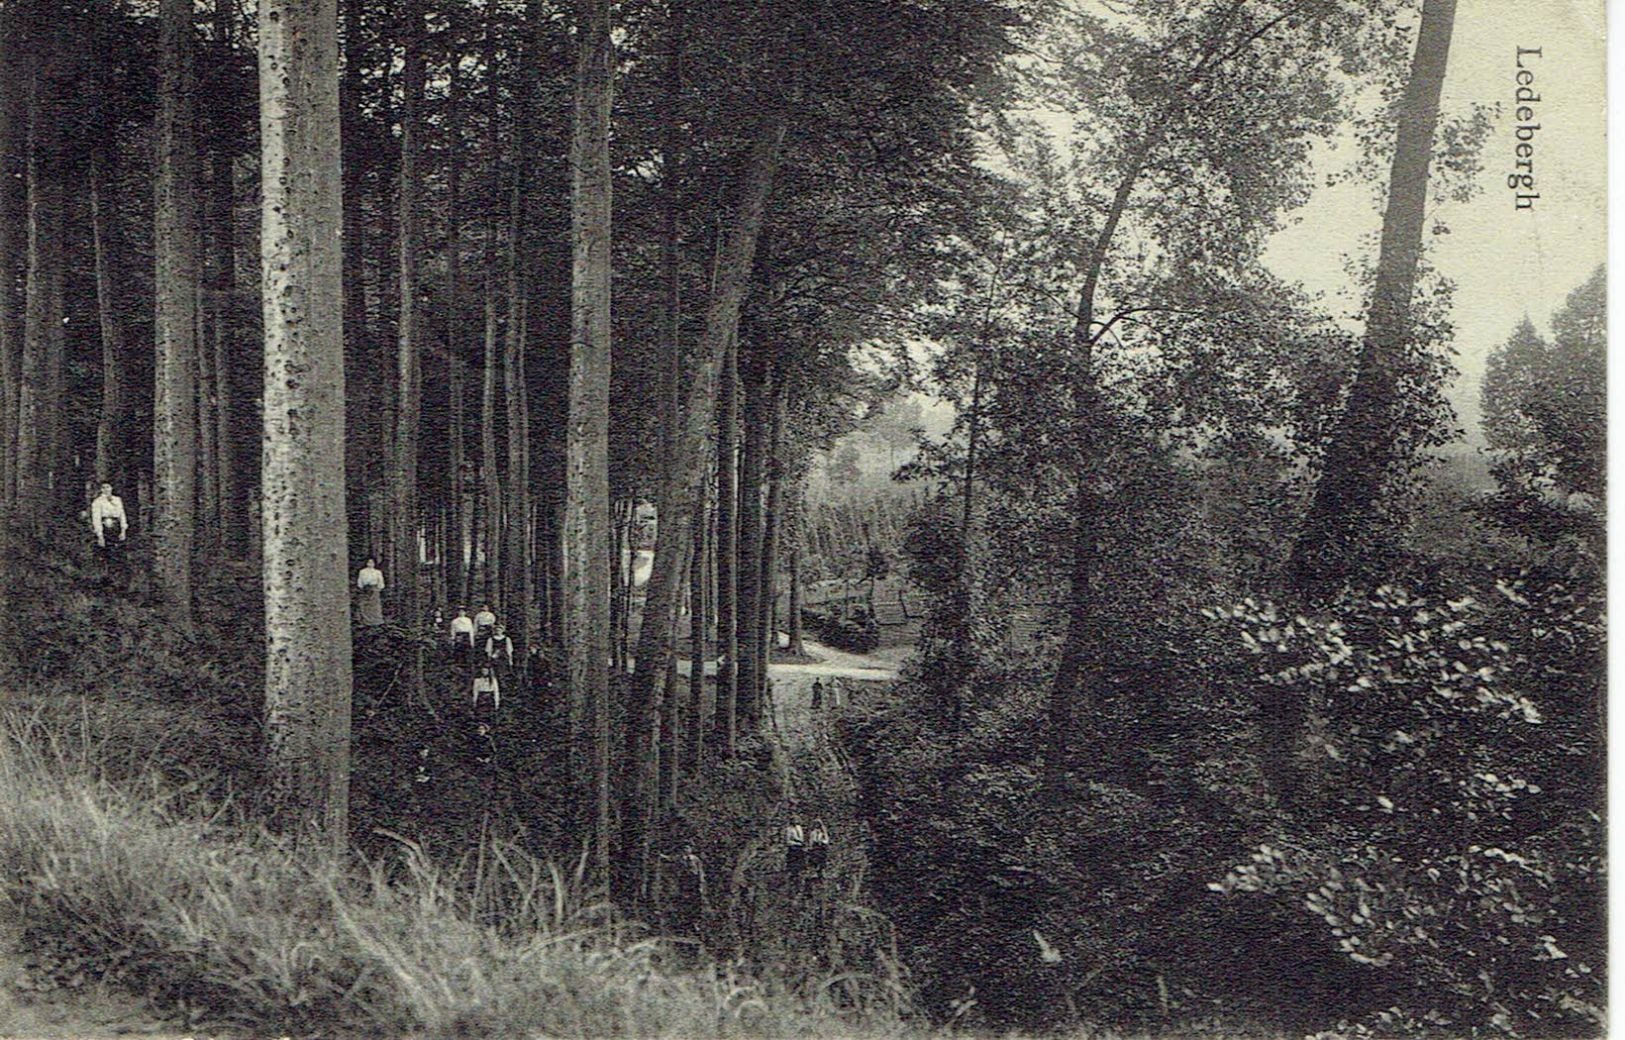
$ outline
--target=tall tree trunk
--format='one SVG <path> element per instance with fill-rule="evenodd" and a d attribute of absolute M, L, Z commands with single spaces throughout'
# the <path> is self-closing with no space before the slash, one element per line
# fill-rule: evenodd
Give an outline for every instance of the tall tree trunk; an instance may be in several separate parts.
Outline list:
<path fill-rule="evenodd" d="M 26 266 L 25 256 L 28 221 L 26 195 L 26 146 L 30 136 L 29 105 L 32 77 L 31 47 L 28 42 L 28 18 L 14 3 L 0 7 L 0 442 L 15 446 L 20 443 L 18 416 L 24 340 L 24 307 L 19 288 Z M 17 452 L 0 452 L 0 505 L 9 508 L 17 499 Z"/>
<path fill-rule="evenodd" d="M 566 605 L 564 622 L 568 664 L 573 748 L 581 743 L 580 724 L 591 710 L 593 739 L 594 865 L 601 883 L 610 880 L 609 628 L 609 534 L 608 412 L 611 353 L 611 286 L 612 172 L 609 136 L 613 83 L 613 50 L 609 0 L 581 0 L 570 165 L 572 173 L 572 324 L 566 459 L 566 502 L 564 520 Z"/>
<path fill-rule="evenodd" d="M 709 478 L 707 461 L 703 466 L 700 491 L 695 508 L 695 518 L 690 567 L 690 589 L 691 665 L 689 682 L 685 757 L 691 774 L 698 776 L 703 767 L 705 747 L 705 725 L 703 703 L 707 654 L 707 635 L 709 628 L 708 563 L 710 541 Z"/>
<path fill-rule="evenodd" d="M 481 400 L 481 464 L 482 492 L 481 497 L 484 556 L 480 594 L 481 600 L 494 604 L 498 598 L 501 563 L 501 514 L 503 501 L 496 449 L 496 396 L 498 361 L 498 314 L 495 278 L 488 274 L 486 279 L 484 313 L 484 343 Z"/>
<path fill-rule="evenodd" d="M 1422 251 L 1430 159 L 1453 28 L 1456 0 L 1425 0 L 1410 75 L 1396 113 L 1397 132 L 1376 272 L 1362 348 L 1349 397 L 1328 445 L 1316 491 L 1289 562 L 1289 576 L 1296 589 L 1308 596 L 1329 594 L 1363 574 L 1379 573 L 1392 552 L 1392 525 L 1384 521 L 1381 505 L 1391 468 L 1399 461 L 1392 431 L 1400 390 L 1400 378 L 1409 364 L 1414 334 L 1412 303 Z"/>
<path fill-rule="evenodd" d="M 264 193 L 261 236 L 265 342 L 263 500 L 267 729 L 275 789 L 285 798 L 293 834 L 334 855 L 346 848 L 351 686 L 351 643 L 345 513 L 343 319 L 336 0 L 261 0 L 260 40 L 261 130 Z"/>
<path fill-rule="evenodd" d="M 363 196 L 370 154 L 364 143 L 361 103 L 364 61 L 361 18 L 364 0 L 343 0 L 344 66 L 340 87 L 340 109 L 343 161 L 343 255 L 344 333 L 347 394 L 346 409 L 347 444 L 367 447 L 379 442 L 384 399 L 391 393 L 389 381 L 381 377 L 374 364 L 366 291 L 367 224 L 364 218 Z M 347 492 L 350 553 L 365 558 L 379 552 L 373 538 L 369 512 L 372 496 L 381 482 L 381 464 L 377 451 L 353 450 L 347 456 Z"/>
<path fill-rule="evenodd" d="M 788 651 L 792 656 L 805 657 L 802 612 L 803 607 L 802 558 L 805 551 L 806 525 L 805 516 L 805 491 L 802 479 L 797 479 L 790 509 L 790 542 L 788 562 L 789 592 L 787 612 Z"/>
<path fill-rule="evenodd" d="M 405 0 L 402 6 L 404 50 L 402 130 L 399 182 L 399 298 L 396 423 L 391 477 L 390 539 L 397 620 L 408 632 L 417 633 L 422 623 L 421 582 L 419 559 L 418 457 L 421 410 L 421 365 L 418 325 L 420 226 L 419 162 L 421 153 L 419 109 L 424 90 L 425 73 L 423 52 L 424 18 L 420 0 Z M 418 702 L 424 701 L 422 648 L 419 642 L 408 660 L 408 695 Z"/>
<path fill-rule="evenodd" d="M 107 168 L 116 168 L 111 155 L 97 148 L 90 157 L 89 189 L 98 309 L 101 337 L 102 397 L 97 426 L 95 472 L 97 483 L 111 482 L 123 471 L 126 454 L 122 447 L 125 419 L 123 359 L 124 355 L 123 324 L 120 309 L 121 296 L 115 273 L 120 268 L 113 254 L 115 232 L 110 214 L 119 208 L 107 178 Z"/>
<path fill-rule="evenodd" d="M 729 341 L 733 338 L 752 269 L 759 235 L 778 164 L 785 127 L 779 116 L 754 145 L 734 220 L 720 258 L 718 283 L 707 308 L 705 325 L 689 390 L 675 463 L 665 475 L 661 500 L 671 503 L 669 516 L 661 516 L 651 576 L 648 583 L 630 699 L 633 714 L 630 722 L 653 744 L 657 737 L 656 682 L 665 671 L 668 656 L 674 652 L 672 625 L 689 542 L 705 476 L 711 420 L 715 412 L 718 379 Z M 655 779 L 648 763 L 640 769 L 639 789 L 650 791 Z"/>
<path fill-rule="evenodd" d="M 718 651 L 717 706 L 715 712 L 724 757 L 732 757 L 737 737 L 738 644 L 738 467 L 739 385 L 737 359 L 737 337 L 732 334 L 726 347 L 716 419 L 719 440 L 717 456 L 718 478 L 716 563 L 718 591 L 717 637 Z"/>
<path fill-rule="evenodd" d="M 219 532 L 216 522 L 219 508 L 217 454 L 217 390 L 210 334 L 215 324 L 214 306 L 211 297 L 212 272 L 208 270 L 207 257 L 212 251 L 206 243 L 212 236 L 211 230 L 203 230 L 204 247 L 199 258 L 203 260 L 197 306 L 199 321 L 197 340 L 198 351 L 196 373 L 197 439 L 195 545 L 211 551 L 217 548 Z M 211 229 L 214 215 L 206 210 L 212 194 L 211 188 L 203 193 L 204 211 L 200 229 Z"/>
<path fill-rule="evenodd" d="M 242 444 L 244 425 L 239 416 L 245 381 L 233 336 L 235 316 L 233 304 L 236 286 L 234 169 L 237 154 L 233 143 L 223 136 L 216 143 L 211 181 L 211 242 L 213 258 L 213 313 L 209 336 L 217 398 L 215 409 L 217 462 L 216 471 L 217 519 L 220 549 L 228 556 L 241 558 L 247 555 L 248 496 L 242 466 L 246 452 Z M 232 0 L 215 0 L 216 67 L 223 70 L 235 65 Z"/>
<path fill-rule="evenodd" d="M 156 375 L 154 405 L 154 454 L 156 518 L 153 558 L 157 589 L 171 617 L 180 624 L 191 623 L 191 557 L 194 533 L 197 448 L 196 382 L 199 282 L 197 150 L 194 131 L 193 6 L 190 0 L 161 0 L 159 10 L 160 69 L 156 134 L 155 217 Z"/>
<path fill-rule="evenodd" d="M 762 564 L 764 526 L 763 499 L 767 456 L 771 431 L 771 395 L 772 360 L 759 345 L 753 373 L 741 381 L 744 393 L 743 443 L 741 452 L 738 507 L 739 549 L 736 561 L 738 580 L 738 633 L 739 653 L 737 714 L 743 725 L 754 726 L 761 717 L 760 655 L 764 596 Z"/>
<path fill-rule="evenodd" d="M 526 386 L 525 355 L 528 332 L 525 280 L 520 262 L 520 241 L 524 226 L 524 163 L 518 163 L 510 197 L 508 253 L 507 257 L 508 317 L 504 347 L 504 398 L 506 409 L 507 475 L 503 558 L 506 562 L 502 585 L 502 610 L 509 626 L 520 630 L 522 645 L 529 646 L 530 633 L 526 631 L 528 568 L 526 549 L 526 526 L 530 511 L 529 473 L 530 469 L 528 395 Z M 529 105 L 522 102 L 517 121 L 523 127 Z M 522 128 L 517 154 L 525 154 Z"/>
<path fill-rule="evenodd" d="M 766 693 L 769 668 L 777 642 L 777 565 L 780 535 L 784 513 L 784 464 L 785 443 L 784 430 L 790 385 L 790 373 L 781 368 L 775 381 L 771 409 L 771 428 L 766 466 L 767 489 L 761 562 L 762 614 L 757 656 L 757 689 Z"/>
<path fill-rule="evenodd" d="M 463 149 L 460 130 L 455 130 L 448 158 L 446 225 L 447 272 L 444 341 L 447 356 L 448 432 L 446 484 L 446 510 L 440 545 L 442 584 L 438 603 L 450 608 L 452 597 L 460 601 L 468 598 L 465 590 L 466 562 L 463 556 L 465 520 L 462 480 L 465 454 L 464 435 L 465 408 L 460 345 L 461 239 L 461 174 Z M 454 53 L 449 64 L 448 110 L 453 127 L 460 126 L 462 98 L 460 68 L 461 55 Z"/>

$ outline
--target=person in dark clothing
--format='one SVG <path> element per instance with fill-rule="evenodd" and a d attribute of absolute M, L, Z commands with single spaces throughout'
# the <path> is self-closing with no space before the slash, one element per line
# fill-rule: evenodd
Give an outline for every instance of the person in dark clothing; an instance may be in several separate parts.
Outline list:
<path fill-rule="evenodd" d="M 806 861 L 806 842 L 805 831 L 799 820 L 792 815 L 783 827 L 783 834 L 785 849 L 785 871 L 793 879 L 799 879 L 805 867 Z"/>
<path fill-rule="evenodd" d="M 821 679 L 815 679 L 811 689 L 811 708 L 816 711 L 822 707 L 824 698 L 824 687 Z"/>
<path fill-rule="evenodd" d="M 830 834 L 822 818 L 816 820 L 808 834 L 807 843 L 807 864 L 814 878 L 821 878 L 827 865 L 830 848 Z"/>

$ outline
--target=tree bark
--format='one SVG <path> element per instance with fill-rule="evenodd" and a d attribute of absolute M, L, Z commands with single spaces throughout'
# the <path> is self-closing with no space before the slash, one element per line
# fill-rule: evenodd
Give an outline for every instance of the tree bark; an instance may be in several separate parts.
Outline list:
<path fill-rule="evenodd" d="M 774 385 L 771 407 L 771 424 L 766 462 L 767 487 L 761 560 L 762 616 L 758 643 L 756 688 L 765 695 L 772 655 L 777 646 L 777 565 L 781 527 L 784 513 L 784 480 L 785 424 L 790 385 L 790 373 L 781 366 Z"/>
<path fill-rule="evenodd" d="M 156 376 L 154 404 L 154 459 L 156 510 L 154 541 L 154 573 L 158 592 L 174 622 L 191 624 L 191 558 L 194 534 L 198 428 L 196 403 L 199 281 L 197 152 L 194 129 L 193 6 L 190 0 L 161 0 L 159 11 L 160 75 L 156 124 L 155 215 Z"/>
<path fill-rule="evenodd" d="M 738 577 L 738 636 L 739 650 L 737 716 L 743 725 L 753 726 L 760 720 L 762 695 L 760 657 L 764 595 L 762 565 L 764 526 L 763 496 L 771 427 L 772 361 L 758 345 L 754 371 L 743 380 L 744 406 L 738 513 L 739 549 L 735 564 Z"/>
<path fill-rule="evenodd" d="M 114 228 L 110 216 L 119 208 L 107 178 L 107 168 L 116 168 L 111 156 L 97 148 L 90 157 L 89 189 L 98 309 L 101 337 L 102 397 L 96 436 L 95 476 L 98 483 L 113 482 L 125 467 L 121 436 L 125 431 L 125 410 L 123 360 L 125 348 L 120 304 L 121 296 L 114 272 L 120 268 L 114 256 Z"/>
<path fill-rule="evenodd" d="M 609 553 L 610 489 L 608 467 L 609 390 L 611 355 L 611 284 L 612 174 L 609 135 L 614 80 L 609 0 L 581 0 L 570 165 L 572 173 L 572 314 L 564 524 L 566 604 L 564 622 L 568 664 L 573 748 L 581 743 L 581 722 L 591 710 L 592 727 L 594 866 L 601 883 L 610 881 L 609 626 Z"/>
<path fill-rule="evenodd" d="M 215 410 L 217 525 L 220 548 L 226 555 L 239 558 L 247 554 L 248 496 L 241 466 L 247 453 L 242 446 L 244 424 L 238 420 L 245 380 L 233 335 L 235 314 L 233 306 L 236 284 L 234 171 L 236 152 L 234 143 L 224 138 L 216 141 L 210 185 L 212 276 L 209 348 L 212 353 L 216 397 Z M 230 67 L 234 59 L 231 0 L 215 0 L 216 64 L 221 70 Z"/>
<path fill-rule="evenodd" d="M 364 58 L 361 23 L 363 0 L 343 0 L 344 66 L 340 89 L 340 105 L 343 191 L 346 203 L 343 212 L 343 255 L 344 333 L 347 393 L 346 408 L 347 443 L 371 446 L 382 440 L 383 402 L 390 392 L 388 381 L 381 378 L 374 365 L 366 289 L 367 230 L 363 201 L 370 152 L 365 148 L 361 110 Z M 382 482 L 379 452 L 355 449 L 348 454 L 346 480 L 351 554 L 357 556 L 383 555 L 373 540 L 370 513 L 372 495 Z"/>
<path fill-rule="evenodd" d="M 30 136 L 29 103 L 32 77 L 27 17 L 15 4 L 0 6 L 0 440 L 12 445 L 20 444 L 18 421 L 24 334 L 24 305 L 18 290 L 25 269 L 28 219 L 26 197 L 26 146 Z M 9 508 L 17 501 L 17 452 L 0 452 L 0 505 Z"/>
<path fill-rule="evenodd" d="M 267 730 L 275 789 L 285 798 L 293 834 L 325 853 L 338 855 L 347 845 L 351 664 L 345 498 L 343 322 L 337 32 L 335 0 L 261 0 L 260 41 L 261 134 L 264 194 L 261 231 L 265 352 L 263 472 Z"/>
<path fill-rule="evenodd" d="M 1397 132 L 1374 285 L 1362 347 L 1349 397 L 1328 445 L 1315 493 L 1288 565 L 1288 576 L 1295 588 L 1306 596 L 1328 595 L 1360 575 L 1379 573 L 1392 553 L 1392 532 L 1379 509 L 1391 467 L 1398 461 L 1392 426 L 1398 403 L 1400 376 L 1406 365 L 1414 332 L 1412 302 L 1421 258 L 1431 153 L 1453 28 L 1456 0 L 1425 0 L 1410 75 L 1396 113 Z"/>
<path fill-rule="evenodd" d="M 462 146 L 460 135 L 453 140 L 449 155 L 446 237 L 447 259 L 447 278 L 444 337 L 448 372 L 448 446 L 445 524 L 441 544 L 441 566 L 445 588 L 439 598 L 443 606 L 452 607 L 451 599 L 467 600 L 468 560 L 464 557 L 465 533 L 470 519 L 466 515 L 463 483 L 465 406 L 460 345 L 461 235 L 461 190 Z M 453 55 L 449 71 L 448 107 L 454 126 L 461 118 L 461 78 L 459 72 L 460 55 Z"/>
<path fill-rule="evenodd" d="M 732 757 L 737 737 L 738 649 L 738 463 L 739 385 L 737 359 L 737 337 L 730 334 L 721 380 L 720 397 L 715 419 L 718 431 L 718 476 L 716 565 L 717 569 L 717 617 L 718 671 L 715 714 L 724 757 Z"/>
<path fill-rule="evenodd" d="M 690 586 L 691 664 L 689 680 L 685 757 L 691 774 L 698 776 L 703 767 L 705 748 L 705 724 L 703 703 L 707 654 L 707 635 L 709 627 L 708 562 L 710 541 L 709 474 L 703 471 L 696 509 L 690 568 Z"/>
<path fill-rule="evenodd" d="M 661 499 L 672 504 L 670 516 L 661 516 L 631 688 L 632 724 L 652 744 L 657 737 L 656 682 L 666 669 L 668 656 L 674 652 L 672 625 L 685 562 L 684 548 L 692 538 L 695 508 L 700 499 L 719 375 L 748 285 L 767 202 L 774 184 L 785 128 L 783 117 L 777 115 L 754 145 L 733 224 L 720 257 L 718 283 L 707 308 L 705 325 L 689 390 L 674 465 L 665 474 Z M 655 778 L 644 765 L 639 782 L 640 790 L 650 791 Z"/>

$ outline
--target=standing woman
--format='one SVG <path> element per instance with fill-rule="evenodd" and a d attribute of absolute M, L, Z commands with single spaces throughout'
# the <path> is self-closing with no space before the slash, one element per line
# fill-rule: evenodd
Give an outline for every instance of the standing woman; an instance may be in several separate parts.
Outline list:
<path fill-rule="evenodd" d="M 357 587 L 360 591 L 360 616 L 361 624 L 368 627 L 382 625 L 384 621 L 381 602 L 381 593 L 385 586 L 383 575 L 376 567 L 374 559 L 369 558 L 365 566 L 358 572 Z"/>

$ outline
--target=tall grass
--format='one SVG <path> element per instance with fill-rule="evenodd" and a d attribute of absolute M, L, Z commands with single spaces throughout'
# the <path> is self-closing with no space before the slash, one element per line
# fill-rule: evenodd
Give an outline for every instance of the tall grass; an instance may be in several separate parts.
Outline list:
<path fill-rule="evenodd" d="M 232 810 L 161 779 L 109 781 L 87 729 L 45 722 L 41 713 L 0 713 L 0 888 L 25 923 L 29 941 L 99 963 L 112 979 L 169 1007 L 186 1008 L 203 1022 L 287 1034 L 422 1036 L 852 1037 L 913 1035 L 902 988 L 890 979 L 802 981 L 763 979 L 668 942 L 641 937 L 593 899 L 580 870 L 539 862 L 511 845 L 489 840 L 459 864 L 437 865 L 405 838 L 391 859 L 316 868 Z"/>

